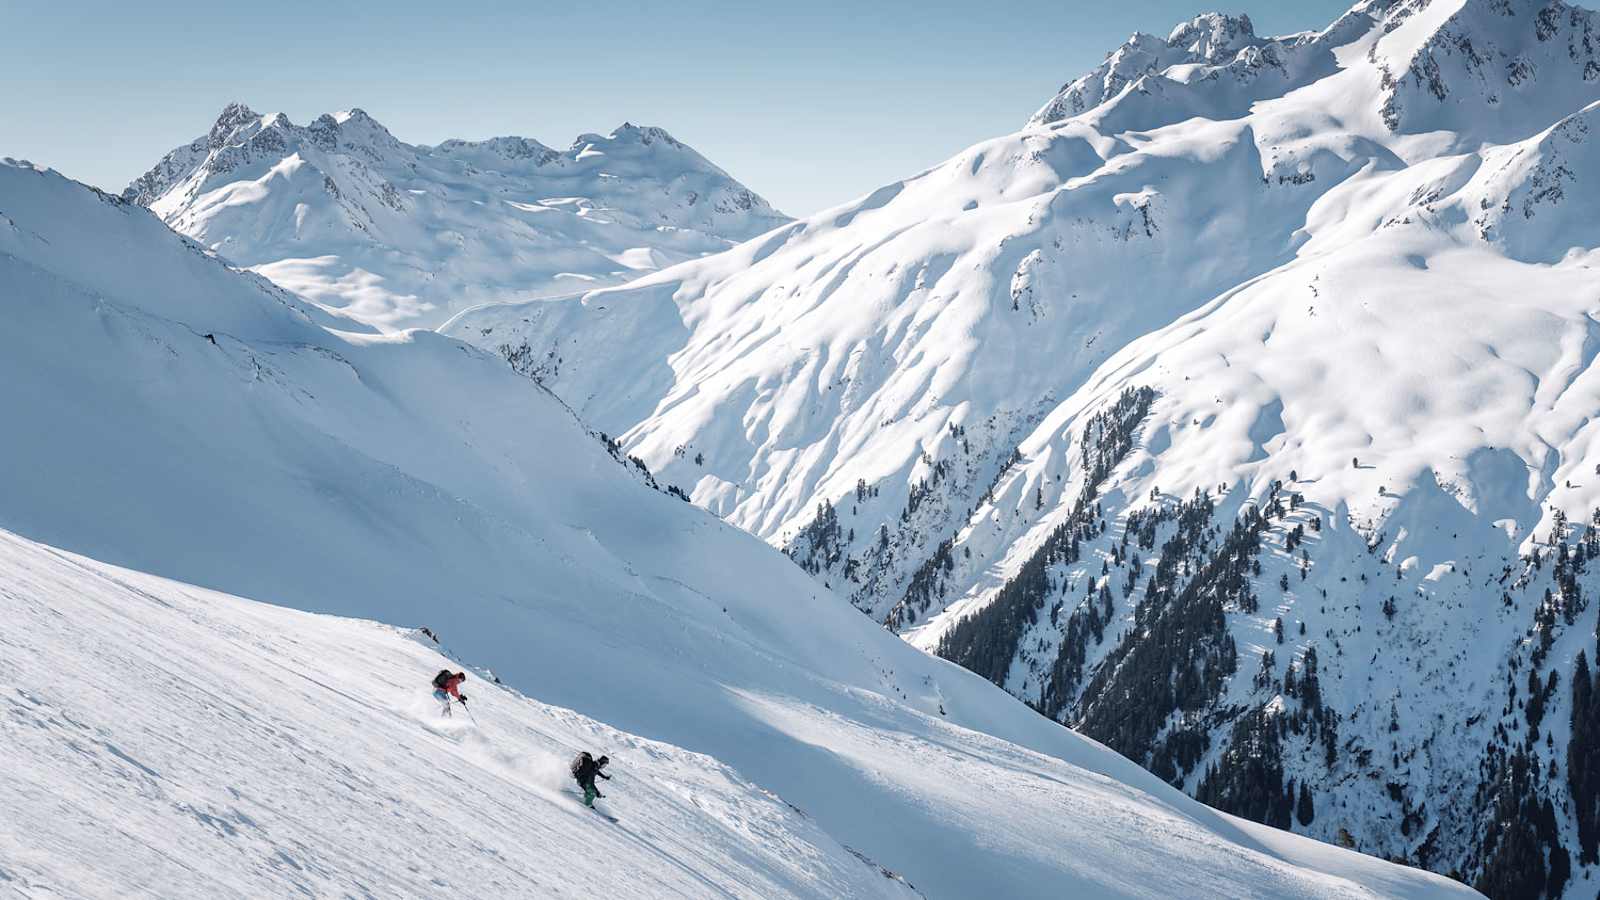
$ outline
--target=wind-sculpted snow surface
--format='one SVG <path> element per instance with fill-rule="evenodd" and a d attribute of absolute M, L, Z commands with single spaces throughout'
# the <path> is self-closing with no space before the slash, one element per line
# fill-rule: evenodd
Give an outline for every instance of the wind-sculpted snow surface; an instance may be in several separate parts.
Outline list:
<path fill-rule="evenodd" d="M 1600 873 L 1589 809 L 1600 791 L 1570 704 L 1578 651 L 1594 633 L 1582 527 L 1600 505 L 1600 454 L 1590 446 L 1591 371 L 1600 309 L 1592 266 L 1600 240 L 1583 186 L 1600 181 L 1595 133 L 1600 13 L 1547 0 L 1362 2 L 1321 32 L 1263 39 L 1242 19 L 1203 15 L 1162 39 L 1140 35 L 1048 104 L 1025 130 L 978 145 L 928 171 L 710 258 L 570 300 L 467 311 L 443 330 L 504 353 L 708 509 L 768 540 L 867 613 L 1227 810 L 1461 876 L 1497 898 L 1592 890 Z M 1094 418 L 1147 389 L 1155 398 L 1109 472 Z"/>
<path fill-rule="evenodd" d="M 0 445 L 0 550 L 0 597 L 8 627 L 0 638 L 1 734 L 14 775 L 0 787 L 0 874 L 23 893 L 253 895 L 293 890 L 441 895 L 841 895 L 1010 896 L 1431 897 L 1465 893 L 1446 880 L 1246 823 L 1197 804 L 1117 754 L 1039 716 L 982 678 L 922 653 L 863 617 L 770 547 L 635 477 L 551 395 L 492 355 L 424 330 L 382 336 L 323 327 L 320 311 L 168 232 L 147 210 L 25 165 L 0 164 L 0 283 L 9 302 L 0 336 L 0 421 L 19 423 Z M 427 719 L 426 682 L 442 660 L 382 627 L 265 609 L 216 591 L 311 611 L 430 626 L 475 672 L 473 731 Z M 578 745 L 617 752 L 617 779 L 606 792 L 617 826 L 559 804 L 549 770 Z M 481 683 L 488 671 L 535 701 Z"/>
<path fill-rule="evenodd" d="M 360 109 L 321 116 L 307 126 L 296 126 L 281 114 L 260 115 L 241 104 L 228 105 L 207 135 L 176 149 L 125 191 L 125 198 L 149 207 L 175 230 L 319 303 L 339 307 L 384 327 L 435 325 L 465 306 L 590 289 L 724 248 L 788 220 L 759 197 L 662 129 L 625 124 L 609 135 L 583 134 L 564 152 L 521 137 L 445 142 L 436 147 L 405 145 Z"/>

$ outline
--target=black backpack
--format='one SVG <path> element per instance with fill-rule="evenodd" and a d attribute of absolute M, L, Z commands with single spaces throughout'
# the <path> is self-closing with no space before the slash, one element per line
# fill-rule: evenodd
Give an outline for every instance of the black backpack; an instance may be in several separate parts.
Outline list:
<path fill-rule="evenodd" d="M 570 768 L 571 773 L 575 778 L 582 779 L 586 770 L 592 765 L 592 759 L 588 751 L 583 751 L 572 762 Z"/>
<path fill-rule="evenodd" d="M 447 669 L 440 671 L 434 678 L 432 683 L 435 688 L 440 690 L 444 690 L 449 680 L 454 677 L 454 673 Z"/>

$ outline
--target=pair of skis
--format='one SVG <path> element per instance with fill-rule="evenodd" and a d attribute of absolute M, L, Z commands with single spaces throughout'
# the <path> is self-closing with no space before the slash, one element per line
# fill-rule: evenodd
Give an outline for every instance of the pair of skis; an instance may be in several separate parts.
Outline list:
<path fill-rule="evenodd" d="M 619 823 L 619 819 L 616 817 L 600 810 L 592 805 L 583 804 L 581 799 L 582 795 L 577 793 L 568 791 L 566 793 L 577 798 L 581 805 L 603 818 L 614 824 Z"/>

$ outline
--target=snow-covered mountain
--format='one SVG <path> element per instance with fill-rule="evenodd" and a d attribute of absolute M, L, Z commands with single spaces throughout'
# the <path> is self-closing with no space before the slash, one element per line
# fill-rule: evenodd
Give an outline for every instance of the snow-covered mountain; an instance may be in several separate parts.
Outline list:
<path fill-rule="evenodd" d="M 1600 877 L 1600 722 L 1587 672 L 1597 625 L 1586 564 L 1600 545 L 1584 527 L 1600 504 L 1600 450 L 1592 449 L 1599 237 L 1588 184 L 1600 180 L 1600 14 L 1553 0 L 1368 0 L 1320 32 L 1262 38 L 1244 17 L 1200 16 L 1161 38 L 1139 34 L 1047 103 L 1022 131 L 976 145 L 940 166 L 712 257 L 577 299 L 468 311 L 443 330 L 504 354 L 700 504 L 780 547 L 873 618 L 973 670 L 1220 808 L 1463 877 L 1496 898 L 1592 891 Z"/>
<path fill-rule="evenodd" d="M 384 327 L 432 326 L 470 305 L 565 293 L 618 283 L 663 266 L 717 251 L 789 220 L 761 198 L 662 129 L 625 124 L 608 135 L 582 134 L 568 150 L 555 150 L 528 138 L 504 137 L 483 141 L 449 140 L 435 147 L 404 144 L 359 108 L 322 116 L 302 127 L 281 114 L 261 115 L 241 104 L 230 104 L 206 135 L 174 150 L 126 189 L 124 198 L 150 207 L 175 230 L 319 303 L 342 308 Z"/>
<path fill-rule="evenodd" d="M 0 167 L 0 283 L 7 301 L 0 339 L 0 483 L 0 690 L 10 702 L 0 727 L 12 774 L 0 788 L 0 874 L 25 895 L 357 893 L 424 895 L 794 895 L 1055 896 L 1419 897 L 1467 895 L 1447 881 L 1208 810 L 1112 751 L 1039 716 L 985 680 L 914 648 L 863 617 L 772 548 L 680 500 L 501 358 L 431 332 L 365 333 L 175 234 L 141 207 L 9 160 Z M 426 683 L 444 662 L 412 632 L 264 607 L 238 598 L 429 629 L 473 669 L 475 725 L 429 719 Z M 561 759 L 580 745 L 611 752 L 617 764 L 603 804 L 621 821 L 576 818 L 555 796 Z"/>

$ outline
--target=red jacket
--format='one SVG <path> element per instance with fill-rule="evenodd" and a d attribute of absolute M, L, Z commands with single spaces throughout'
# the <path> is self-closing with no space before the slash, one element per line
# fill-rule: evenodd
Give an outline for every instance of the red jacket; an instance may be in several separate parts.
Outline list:
<path fill-rule="evenodd" d="M 442 688 L 446 693 L 459 699 L 458 685 L 465 680 L 465 674 L 458 674 L 447 679 Z"/>

